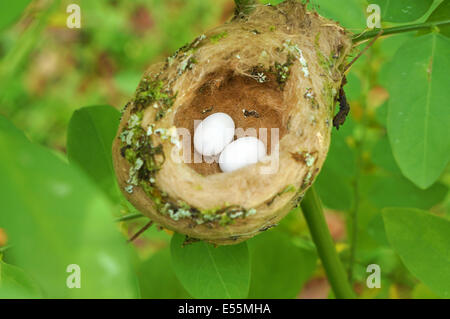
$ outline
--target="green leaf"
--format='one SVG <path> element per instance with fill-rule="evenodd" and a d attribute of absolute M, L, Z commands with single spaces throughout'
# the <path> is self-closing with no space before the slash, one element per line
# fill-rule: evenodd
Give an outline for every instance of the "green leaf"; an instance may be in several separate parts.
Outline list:
<path fill-rule="evenodd" d="M 389 172 L 397 174 L 402 174 L 393 156 L 389 141 L 387 137 L 382 137 L 375 145 L 373 149 L 371 158 L 376 165 L 384 169 Z"/>
<path fill-rule="evenodd" d="M 141 297 L 144 299 L 185 299 L 190 297 L 177 278 L 171 264 L 170 250 L 167 248 L 159 251 L 138 266 L 137 274 L 138 276 L 141 293 Z"/>
<path fill-rule="evenodd" d="M 136 280 L 128 256 L 128 248 L 123 237 L 119 232 L 110 214 L 112 207 L 103 195 L 80 170 L 65 163 L 45 148 L 31 143 L 22 137 L 18 137 L 14 130 L 2 129 L 0 133 L 0 147 L 3 151 L 0 160 L 0 199 L 2 203 L 2 212 L 0 216 L 0 224 L 7 234 L 12 247 L 8 252 L 8 257 L 19 267 L 32 276 L 43 290 L 46 297 L 53 298 L 124 298 L 137 296 Z M 67 288 L 66 281 L 69 275 L 66 270 L 70 264 L 78 264 L 81 269 L 81 288 Z"/>
<path fill-rule="evenodd" d="M 124 71 L 116 74 L 114 78 L 115 82 L 116 83 L 118 88 L 123 92 L 127 94 L 132 95 L 138 86 L 141 79 L 142 75 L 141 71 L 133 71 L 127 70 L 129 71 Z"/>
<path fill-rule="evenodd" d="M 356 161 L 356 156 L 355 151 L 348 146 L 345 140 L 346 136 L 350 135 L 353 128 L 353 123 L 348 119 L 344 126 L 338 131 L 333 132 L 332 140 L 327 158 L 315 183 L 318 192 L 325 206 L 329 208 L 340 210 L 350 210 L 354 201 L 354 196 L 351 183 L 355 175 Z"/>
<path fill-rule="evenodd" d="M 0 260 L 0 298 L 4 299 L 19 298 L 42 298 L 42 293 L 40 288 L 33 279 L 30 278 L 23 270 L 18 267 L 11 265 L 7 264 Z"/>
<path fill-rule="evenodd" d="M 387 246 L 388 245 L 388 241 L 386 235 L 382 214 L 376 214 L 370 221 L 367 227 L 367 230 L 365 230 L 377 243 L 383 246 Z"/>
<path fill-rule="evenodd" d="M 386 61 L 391 61 L 398 49 L 407 41 L 415 37 L 416 36 L 414 32 L 407 32 L 405 33 L 399 33 L 394 36 L 382 37 L 377 40 L 377 46 L 379 47 L 380 53 L 385 60 Z"/>
<path fill-rule="evenodd" d="M 235 245 L 214 247 L 213 245 L 202 242 L 195 242 L 182 247 L 185 236 L 176 233 L 171 240 L 171 251 L 173 268 L 178 278 L 188 292 L 195 298 L 246 298 L 248 294 L 250 281 L 250 264 L 248 247 L 246 243 L 242 243 Z"/>
<path fill-rule="evenodd" d="M 112 161 L 112 144 L 118 128 L 120 119 L 120 112 L 109 106 L 93 106 L 82 108 L 75 111 L 69 123 L 67 141 L 67 149 L 69 161 L 80 166 L 87 174 L 113 201 L 117 202 L 119 197 L 119 193 Z"/>
<path fill-rule="evenodd" d="M 5 116 L 0 115 L 0 132 L 9 132 L 7 133 L 15 136 L 19 138 L 23 138 L 26 139 L 25 134 L 17 128 L 14 124 L 4 117 Z"/>
<path fill-rule="evenodd" d="M 440 299 L 440 297 L 433 293 L 427 286 L 422 283 L 421 283 L 417 285 L 412 292 L 412 298 L 415 299 Z"/>
<path fill-rule="evenodd" d="M 424 190 L 419 188 L 403 176 L 394 158 L 387 138 L 383 136 L 374 147 L 372 155 L 372 161 L 387 172 L 370 176 L 364 176 L 362 184 L 367 188 L 361 190 L 376 207 L 381 208 L 392 206 L 414 207 L 424 209 L 428 209 L 444 200 L 449 189 L 440 183 L 436 183 L 427 189 Z"/>
<path fill-rule="evenodd" d="M 450 221 L 436 216 L 420 210 L 404 208 L 390 208 L 383 210 L 383 215 L 387 237 L 393 248 L 398 254 L 410 272 L 436 293 L 445 298 L 450 297 Z"/>
<path fill-rule="evenodd" d="M 387 114 L 388 106 L 387 108 L 388 102 L 386 101 L 375 110 L 375 118 L 376 120 L 381 126 L 386 127 L 387 123 Z"/>
<path fill-rule="evenodd" d="M 450 157 L 450 133 L 448 103 L 450 96 L 448 73 L 450 66 L 450 40 L 438 34 L 429 34 L 409 40 L 399 49 L 392 62 L 388 88 L 390 95 L 387 126 L 388 134 L 395 158 L 403 174 L 421 188 L 427 188 L 437 180 L 447 164 Z"/>
<path fill-rule="evenodd" d="M 450 16 L 450 1 L 446 0 L 444 0 L 432 13 L 429 17 L 428 16 L 427 22 L 432 22 L 448 20 Z M 440 33 L 448 37 L 450 37 L 450 25 L 446 25 L 442 26 L 439 26 Z"/>
<path fill-rule="evenodd" d="M 386 207 L 414 207 L 424 209 L 428 209 L 444 200 L 448 190 L 444 185 L 437 183 L 425 190 L 419 188 L 402 176 L 397 174 L 383 174 L 364 175 L 361 178 L 361 193 L 366 195 L 369 201 L 376 207 L 380 209 Z"/>
<path fill-rule="evenodd" d="M 381 21 L 398 22 L 407 22 L 416 20 L 423 16 L 430 8 L 434 0 L 369 0 L 368 2 L 372 4 L 377 4 L 380 6 L 381 14 Z"/>
<path fill-rule="evenodd" d="M 347 78 L 347 83 L 345 87 L 345 91 L 348 101 L 353 102 L 351 101 L 356 101 L 360 98 L 361 98 L 363 91 L 362 84 L 360 78 L 354 73 L 350 73 L 346 76 Z"/>
<path fill-rule="evenodd" d="M 21 15 L 30 2 L 30 0 L 16 0 L 12 1 L 0 1 L 0 31 L 8 27 L 18 20 Z"/>
<path fill-rule="evenodd" d="M 334 171 L 329 169 L 328 167 L 324 167 L 318 177 L 315 183 L 316 188 L 321 198 L 324 205 L 329 208 L 339 210 L 349 210 L 352 208 L 354 201 L 354 193 L 351 185 L 350 180 L 343 179 L 341 176 Z"/>
<path fill-rule="evenodd" d="M 304 283 L 310 278 L 316 267 L 317 257 L 313 251 L 300 248 L 294 244 L 288 236 L 276 230 L 270 230 L 255 237 L 249 241 L 249 246 L 251 261 L 251 278 L 249 298 L 294 298 L 299 294 Z"/>

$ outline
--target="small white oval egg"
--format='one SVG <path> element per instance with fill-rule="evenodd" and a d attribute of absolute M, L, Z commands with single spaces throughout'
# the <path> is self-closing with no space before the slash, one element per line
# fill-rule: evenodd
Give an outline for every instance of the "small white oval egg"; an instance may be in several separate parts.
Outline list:
<path fill-rule="evenodd" d="M 227 145 L 221 154 L 219 158 L 219 166 L 223 172 L 231 172 L 246 166 L 249 165 L 254 164 L 264 159 L 266 155 L 266 149 L 264 143 L 260 140 L 255 137 L 243 137 L 238 139 Z"/>
<path fill-rule="evenodd" d="M 218 112 L 208 116 L 196 127 L 194 134 L 194 147 L 197 152 L 205 156 L 213 156 L 218 154 L 233 140 L 235 127 L 233 119 L 225 113 Z"/>

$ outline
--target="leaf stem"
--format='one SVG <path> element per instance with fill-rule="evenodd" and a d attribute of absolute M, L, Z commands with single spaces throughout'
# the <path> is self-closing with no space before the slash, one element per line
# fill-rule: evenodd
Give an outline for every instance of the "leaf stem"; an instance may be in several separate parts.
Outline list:
<path fill-rule="evenodd" d="M 375 37 L 382 31 L 383 31 L 382 35 L 384 36 L 394 34 L 419 30 L 432 28 L 437 26 L 441 26 L 450 24 L 450 20 L 444 20 L 442 21 L 437 21 L 421 23 L 414 24 L 404 25 L 383 29 L 375 29 L 357 34 L 353 37 L 353 41 L 355 44 L 359 44 L 371 38 Z"/>
<path fill-rule="evenodd" d="M 301 203 L 301 207 L 310 231 L 313 240 L 317 248 L 318 253 L 324 267 L 329 282 L 337 299 L 352 299 L 356 297 L 347 279 L 346 273 L 336 251 L 334 243 L 326 223 L 320 199 L 313 185 L 306 194 Z"/>

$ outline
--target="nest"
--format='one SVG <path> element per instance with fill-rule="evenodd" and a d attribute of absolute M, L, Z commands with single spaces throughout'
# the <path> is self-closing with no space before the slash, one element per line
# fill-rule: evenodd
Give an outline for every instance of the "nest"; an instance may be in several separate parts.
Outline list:
<path fill-rule="evenodd" d="M 336 96 L 341 85 L 346 59 L 352 47 L 350 36 L 336 23 L 306 10 L 305 6 L 293 0 L 289 0 L 277 6 L 257 5 L 250 15 L 237 15 L 229 22 L 205 33 L 161 63 L 153 65 L 146 71 L 133 98 L 125 107 L 117 136 L 113 145 L 114 164 L 120 186 L 126 196 L 134 206 L 154 221 L 169 229 L 216 244 L 231 244 L 240 242 L 277 224 L 300 200 L 319 172 L 328 152 Z M 221 173 L 216 162 L 205 159 L 198 163 L 192 141 L 195 122 L 217 112 L 225 112 L 233 118 L 240 135 L 256 135 L 264 141 L 269 152 L 269 160 L 248 166 L 230 173 Z"/>

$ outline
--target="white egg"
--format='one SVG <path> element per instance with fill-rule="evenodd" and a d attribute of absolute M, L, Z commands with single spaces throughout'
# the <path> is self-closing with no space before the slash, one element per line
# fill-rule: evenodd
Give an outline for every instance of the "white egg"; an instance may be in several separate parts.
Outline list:
<path fill-rule="evenodd" d="M 205 156 L 213 156 L 218 154 L 233 140 L 235 127 L 233 119 L 227 114 L 218 112 L 208 116 L 196 127 L 194 134 L 194 147 L 197 152 Z"/>
<path fill-rule="evenodd" d="M 266 154 L 266 148 L 263 142 L 255 137 L 243 137 L 238 139 L 227 145 L 221 154 L 219 158 L 219 166 L 223 172 L 231 172 L 241 168 L 258 162 L 265 158 Z"/>

